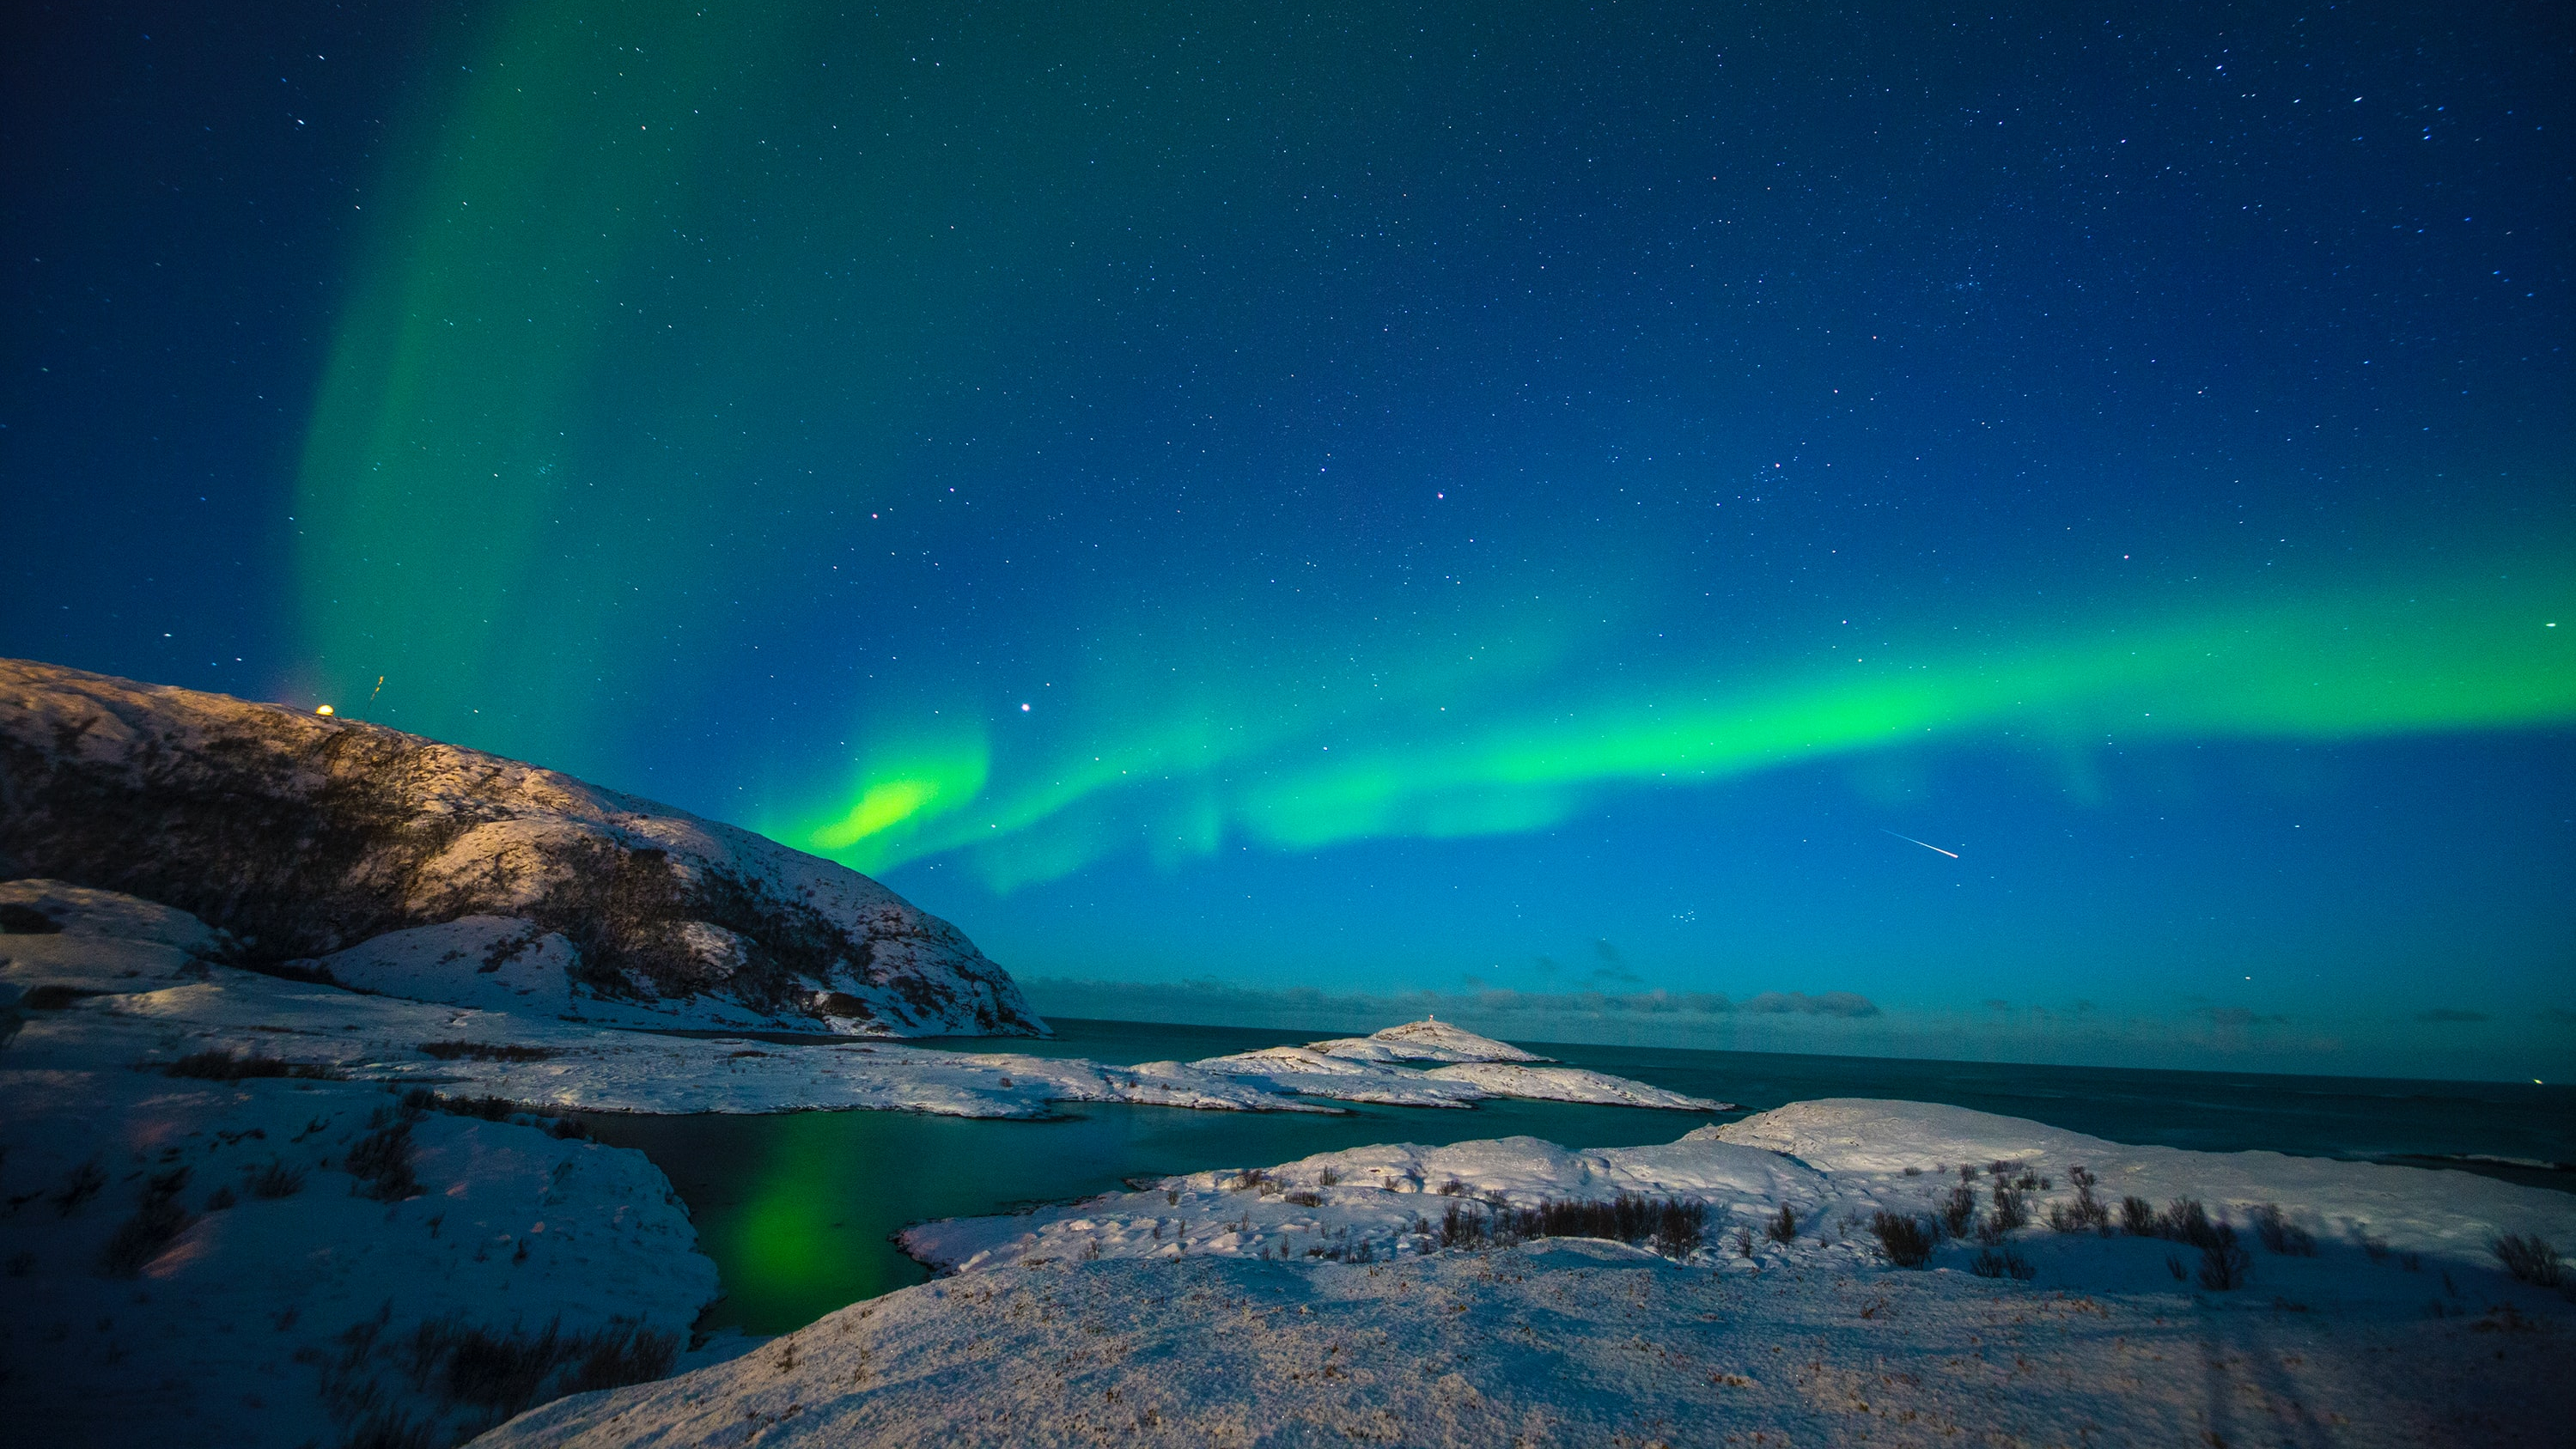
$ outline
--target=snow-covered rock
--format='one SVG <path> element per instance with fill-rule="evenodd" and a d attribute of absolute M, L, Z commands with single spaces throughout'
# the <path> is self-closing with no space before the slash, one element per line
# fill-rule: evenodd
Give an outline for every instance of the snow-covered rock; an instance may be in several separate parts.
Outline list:
<path fill-rule="evenodd" d="M 1365 1037 L 1331 1039 L 1308 1044 L 1311 1050 L 1328 1056 L 1374 1063 L 1421 1062 L 1460 1063 L 1505 1062 L 1530 1063 L 1549 1060 L 1518 1048 L 1427 1017 L 1423 1020 L 1382 1029 Z"/>
<path fill-rule="evenodd" d="M 553 1017 L 571 1016 L 581 956 L 564 936 L 507 916 L 473 915 L 438 924 L 391 931 L 309 963 L 331 982 L 356 990 L 412 999 Z"/>
<path fill-rule="evenodd" d="M 1202 1071 L 1260 1083 L 1274 1091 L 1371 1104 L 1448 1107 L 1499 1097 L 1703 1111 L 1732 1111 L 1734 1105 L 1680 1094 L 1611 1075 L 1581 1069 L 1527 1065 L 1548 1060 L 1522 1050 L 1427 1018 L 1361 1037 L 1273 1047 L 1199 1060 L 1191 1065 Z M 1400 1064 L 1421 1060 L 1452 1064 L 1424 1072 Z"/>
<path fill-rule="evenodd" d="M 1707 1112 L 1736 1110 L 1735 1104 L 1694 1097 L 1597 1071 L 1559 1066 L 1534 1067 L 1512 1062 L 1475 1062 L 1440 1067 L 1422 1074 L 1428 1080 L 1469 1084 L 1497 1096 L 1517 1098 Z"/>
<path fill-rule="evenodd" d="M 2080 1167 L 2115 1224 L 2121 1199 L 2135 1196 L 2160 1209 L 2179 1198 L 2200 1201 L 2211 1216 L 2246 1225 L 2267 1206 L 2310 1239 L 2462 1265 L 2491 1264 L 2489 1244 L 2511 1232 L 2576 1243 L 2576 1197 L 2462 1173 L 2256 1152 L 2210 1153 L 2119 1144 L 2030 1122 L 1936 1104 L 1858 1100 L 1800 1102 L 1735 1123 L 1699 1128 L 1666 1145 L 1576 1151 L 1524 1136 L 1433 1147 L 1390 1144 L 1329 1153 L 1271 1167 L 1228 1168 L 1162 1180 L 1142 1189 L 1011 1215 L 924 1223 L 904 1233 L 905 1251 L 938 1268 L 970 1273 L 1038 1257 L 1343 1256 L 1362 1244 L 1377 1261 L 1435 1250 L 1422 1233 L 1445 1212 L 1440 1197 L 1488 1206 L 1610 1200 L 1622 1194 L 1695 1199 L 1710 1211 L 1701 1255 L 1727 1271 L 1749 1271 L 1768 1258 L 1831 1250 L 1865 1263 L 1881 1257 L 1863 1225 L 1881 1210 L 1929 1222 L 1964 1183 L 1978 1213 L 1991 1215 L 1997 1186 L 2014 1193 L 2028 1225 L 2077 1202 Z M 2098 1237 L 2091 1226 L 2072 1236 L 2030 1227 L 2024 1235 L 2053 1250 Z M 1765 1232 L 1783 1207 L 1807 1228 L 1784 1243 Z M 2160 1270 L 2166 1246 L 2159 1241 L 2147 1257 Z M 1943 1248 L 1963 1265 L 1974 1247 Z"/>
<path fill-rule="evenodd" d="M 600 1373 L 620 1382 L 665 1372 L 719 1282 L 665 1176 L 639 1153 L 557 1138 L 534 1126 L 434 1113 L 407 1116 L 381 1085 L 291 1079 L 191 1080 L 129 1070 L 33 1070 L 0 1055 L 0 1252 L 8 1310 L 0 1315 L 0 1365 L 10 1441 L 29 1445 L 142 1446 L 147 1449 L 341 1442 L 409 1424 L 443 1444 Z M 524 1385 L 497 1384 L 472 1372 L 478 1347 L 518 1335 L 524 1349 L 552 1327 L 558 1357 Z M 390 1127 L 414 1181 L 384 1191 L 349 1170 Z"/>
<path fill-rule="evenodd" d="M 865 876 L 735 828 L 517 762 L 354 721 L 18 660 L 0 660 L 0 876 L 40 876 L 166 903 L 228 933 L 242 964 L 349 972 L 350 984 L 465 1005 L 564 999 L 580 1014 L 694 1027 L 759 1026 L 877 1036 L 1043 1033 L 1013 981 L 958 931 Z"/>
<path fill-rule="evenodd" d="M 428 1003 L 241 970 L 165 942 L 219 940 L 192 916 L 129 898 L 39 881 L 0 884 L 0 906 L 37 900 L 67 923 L 55 932 L 0 934 L 0 1008 L 13 1003 L 7 1063 L 21 1069 L 89 1071 L 171 1061 L 200 1051 L 228 1052 L 380 1083 L 429 1086 L 446 1096 L 494 1096 L 538 1108 L 670 1113 L 872 1108 L 982 1117 L 1043 1117 L 1068 1101 L 1117 1101 L 1199 1109 L 1325 1112 L 1338 1110 L 1266 1086 L 1174 1062 L 1113 1066 L 1077 1059 L 942 1050 L 883 1041 L 777 1042 L 611 1029 L 528 1010 L 508 971 L 491 973 L 490 1005 Z M 436 951 L 444 927 L 395 934 Z M 388 950 L 379 960 L 399 970 L 403 956 Z"/>
<path fill-rule="evenodd" d="M 2567 1410 L 2557 1365 L 2576 1312 L 2559 1292 L 2509 1279 L 2487 1246 L 2502 1232 L 2576 1238 L 2576 1198 L 2461 1174 L 2282 1157 L 2134 1148 L 1959 1109 L 1851 1101 L 1798 1104 L 1658 1147 L 1578 1152 L 1529 1138 L 1331 1153 L 1267 1169 L 1201 1173 L 1026 1215 L 925 1224 L 904 1235 L 909 1250 L 954 1269 L 932 1283 L 839 1311 L 748 1356 L 656 1384 L 556 1401 L 476 1441 L 489 1449 L 647 1444 L 1288 1444 L 1350 1440 L 1430 1446 L 1502 1444 L 2033 1443 L 2545 1446 L 2563 1442 Z M 2068 1203 L 2079 1162 L 2108 1196 L 2212 1193 L 2217 1211 L 2276 1202 L 2314 1241 L 2274 1253 L 2248 1239 L 2250 1284 L 2224 1292 L 2202 1285 L 2163 1239 L 2024 1226 L 1937 1250 L 1927 1271 L 1894 1267 L 1868 1227 L 1877 1212 L 1920 1217 L 1964 1185 L 1984 1205 L 1998 1183 L 2041 1206 Z M 1624 1193 L 1707 1203 L 1711 1230 L 1684 1262 L 1604 1239 L 1530 1238 L 1503 1247 L 1442 1248 L 1443 1223 L 1546 1202 L 1601 1202 Z"/>

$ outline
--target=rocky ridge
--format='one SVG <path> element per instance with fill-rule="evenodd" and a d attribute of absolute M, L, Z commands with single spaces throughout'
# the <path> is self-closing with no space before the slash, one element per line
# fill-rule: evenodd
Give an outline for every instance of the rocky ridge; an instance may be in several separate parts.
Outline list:
<path fill-rule="evenodd" d="M 534 766 L 372 724 L 21 660 L 0 660 L 0 877 L 40 877 L 165 902 L 224 932 L 223 957 L 241 966 L 424 999 L 480 1004 L 498 991 L 562 1015 L 638 1025 L 791 1029 L 868 1036 L 1044 1034 L 1012 979 L 957 930 L 866 876 L 739 829 Z"/>

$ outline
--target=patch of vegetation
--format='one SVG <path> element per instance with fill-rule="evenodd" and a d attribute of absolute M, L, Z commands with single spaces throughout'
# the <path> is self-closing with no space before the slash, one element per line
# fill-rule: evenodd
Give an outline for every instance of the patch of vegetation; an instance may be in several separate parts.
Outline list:
<path fill-rule="evenodd" d="M 2129 1235 L 2146 1237 L 2157 1236 L 2157 1214 L 2152 1204 L 2143 1198 L 2132 1195 L 2123 1197 L 2121 1205 L 2122 1229 Z"/>
<path fill-rule="evenodd" d="M 346 1073 L 329 1065 L 286 1062 L 254 1053 L 238 1056 L 228 1049 L 210 1049 L 178 1058 L 164 1068 L 165 1074 L 172 1077 L 222 1081 L 234 1081 L 258 1078 L 288 1078 L 322 1080 L 346 1080 Z"/>
<path fill-rule="evenodd" d="M 1935 1233 L 1927 1230 L 1921 1221 L 1909 1215 L 1903 1216 L 1880 1210 L 1873 1216 L 1870 1226 L 1892 1263 L 1902 1268 L 1920 1268 L 1929 1260 L 1934 1246 Z"/>
<path fill-rule="evenodd" d="M 677 1357 L 679 1335 L 648 1330 L 633 1321 L 617 1320 L 587 1333 L 564 1333 L 558 1318 L 533 1334 L 515 1326 L 503 1334 L 453 1318 L 423 1322 L 397 1345 L 395 1359 L 419 1389 L 433 1390 L 450 1402 L 486 1410 L 497 1422 L 553 1397 L 646 1382 L 666 1376 Z"/>
<path fill-rule="evenodd" d="M 2289 1222 L 2285 1213 L 2277 1204 L 2265 1203 L 2253 1209 L 2250 1215 L 2257 1237 L 2267 1250 L 2277 1255 L 2314 1257 L 2316 1253 L 2316 1243 L 2311 1233 Z"/>
<path fill-rule="evenodd" d="M 77 1165 L 67 1176 L 64 1185 L 53 1196 L 59 1216 L 68 1217 L 78 1210 L 101 1191 L 106 1184 L 107 1178 L 98 1161 L 94 1158 Z"/>
<path fill-rule="evenodd" d="M 2214 1239 L 2202 1246 L 2202 1260 L 2196 1276 L 2203 1287 L 2215 1291 L 2230 1291 L 2243 1286 L 2251 1276 L 2251 1259 L 2238 1244 L 2234 1228 L 2224 1223 L 2216 1224 Z"/>
<path fill-rule="evenodd" d="M 1992 1187 L 1993 1205 L 1989 1220 L 1996 1233 L 2005 1233 L 2027 1225 L 2030 1219 L 2022 1193 L 1999 1180 Z"/>
<path fill-rule="evenodd" d="M 435 1059 L 517 1062 L 530 1062 L 550 1059 L 561 1054 L 555 1049 L 527 1045 L 465 1041 L 433 1041 L 420 1044 L 420 1052 Z M 737 1055 L 763 1055 L 756 1051 Z"/>
<path fill-rule="evenodd" d="M 2123 1202 L 2124 1226 L 2134 1235 L 2162 1238 L 2200 1249 L 2201 1261 L 2196 1275 L 2204 1288 L 2227 1292 L 2244 1285 L 2251 1277 L 2252 1260 L 2239 1244 L 2235 1229 L 2224 1221 L 2213 1221 L 2197 1199 L 2176 1199 L 2160 1212 L 2151 1210 L 2143 1200 L 2132 1197 Z M 2169 1268 L 2178 1280 L 2186 1278 L 2186 1269 L 2180 1257 L 2167 1259 Z"/>
<path fill-rule="evenodd" d="M 1474 1249 L 1548 1237 L 1590 1237 L 1651 1246 L 1658 1253 L 1678 1260 L 1689 1256 L 1704 1240 L 1707 1207 L 1697 1199 L 1653 1198 L 1624 1193 L 1608 1201 L 1545 1201 L 1531 1208 L 1490 1205 L 1481 1209 L 1464 1202 L 1448 1205 L 1436 1233 L 1443 1248 Z"/>
<path fill-rule="evenodd" d="M 0 905 L 0 934 L 56 934 L 62 931 L 62 925 L 35 908 L 21 903 L 12 902 Z"/>
<path fill-rule="evenodd" d="M 246 1184 L 254 1197 L 266 1200 L 281 1199 L 295 1195 L 303 1187 L 305 1172 L 289 1167 L 279 1158 L 273 1157 L 265 1166 L 245 1169 Z"/>
<path fill-rule="evenodd" d="M 1767 1238 L 1776 1243 L 1787 1244 L 1795 1240 L 1798 1229 L 1798 1222 L 1792 1209 L 1783 1203 L 1775 1216 L 1767 1222 L 1764 1231 Z"/>
<path fill-rule="evenodd" d="M 2036 1269 L 2031 1263 L 2009 1250 L 1998 1251 L 1990 1247 L 1981 1250 L 1971 1261 L 1971 1271 L 1977 1276 L 1989 1278 L 2009 1277 L 2018 1281 L 2026 1281 L 2035 1276 Z"/>
<path fill-rule="evenodd" d="M 436 1421 L 417 1421 L 397 1410 L 387 1408 L 376 1410 L 354 1427 L 345 1443 L 344 1449 L 446 1449 L 450 1436 L 439 1433 Z"/>
<path fill-rule="evenodd" d="M 2539 1235 L 2506 1234 L 2491 1244 L 2491 1250 L 2512 1277 L 2519 1281 L 2543 1287 L 2561 1287 L 2567 1280 L 2564 1264 L 2553 1245 Z"/>
<path fill-rule="evenodd" d="M 2046 1211 L 2049 1226 L 2060 1232 L 2109 1231 L 2109 1209 L 2096 1198 L 2093 1190 L 2098 1180 L 2085 1166 L 2078 1164 L 2070 1169 L 2069 1177 L 2077 1192 L 2073 1202 L 2052 1203 Z"/>
<path fill-rule="evenodd" d="M 1949 1237 L 1958 1238 L 1967 1236 L 1976 1219 L 1978 1200 L 1974 1189 L 1963 1182 L 1953 1187 L 1940 1210 L 1939 1222 Z"/>
<path fill-rule="evenodd" d="M 419 1186 L 413 1164 L 412 1121 L 398 1120 L 382 1126 L 352 1146 L 344 1161 L 345 1168 L 358 1182 L 353 1192 L 380 1201 L 399 1201 L 418 1194 Z"/>
<path fill-rule="evenodd" d="M 1285 1194 L 1285 1201 L 1293 1205 L 1312 1208 L 1321 1206 L 1324 1200 L 1320 1193 L 1309 1190 L 1297 1190 Z"/>
<path fill-rule="evenodd" d="M 436 1103 L 437 1109 L 450 1114 L 494 1122 L 509 1122 L 521 1109 L 514 1101 L 495 1095 L 473 1098 L 439 1098 Z"/>
<path fill-rule="evenodd" d="M 116 1228 L 101 1252 L 100 1271 L 108 1276 L 130 1278 L 162 1252 L 193 1219 L 176 1200 L 190 1172 L 183 1166 L 149 1178 L 136 1213 Z"/>

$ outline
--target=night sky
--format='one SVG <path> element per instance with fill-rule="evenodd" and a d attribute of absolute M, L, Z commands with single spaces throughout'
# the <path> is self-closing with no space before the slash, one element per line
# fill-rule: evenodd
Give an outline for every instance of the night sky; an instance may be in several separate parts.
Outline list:
<path fill-rule="evenodd" d="M 2023 6 L 712 6 L 570 0 L 376 7 L 285 2 L 265 8 L 18 6 L 0 48 L 8 315 L 0 436 L 9 539 L 0 652 L 340 712 L 542 763 L 751 828 L 866 870 L 961 926 L 1055 1013 L 1302 1022 L 1413 993 L 1523 1038 L 2517 1079 L 2576 1074 L 2576 404 L 2568 355 L 2576 37 L 2557 5 Z"/>

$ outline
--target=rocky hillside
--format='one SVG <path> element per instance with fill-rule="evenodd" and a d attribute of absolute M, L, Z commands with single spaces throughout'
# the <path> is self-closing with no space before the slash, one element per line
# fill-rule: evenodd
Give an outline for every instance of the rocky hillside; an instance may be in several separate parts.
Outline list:
<path fill-rule="evenodd" d="M 863 875 L 747 832 L 518 762 L 384 728 L 179 688 L 146 685 L 28 661 L 0 660 L 0 879 L 37 875 L 177 906 L 228 933 L 237 963 L 426 999 L 481 1003 L 501 988 L 568 1014 L 678 1026 L 757 1025 L 878 1036 L 1044 1033 L 1009 976 L 956 930 Z"/>

